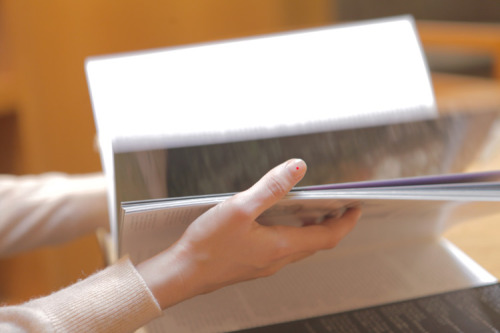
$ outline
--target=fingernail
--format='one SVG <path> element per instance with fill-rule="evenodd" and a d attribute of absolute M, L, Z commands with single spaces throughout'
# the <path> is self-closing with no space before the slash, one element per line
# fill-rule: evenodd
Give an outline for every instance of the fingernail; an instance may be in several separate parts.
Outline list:
<path fill-rule="evenodd" d="M 285 168 L 286 167 L 290 172 L 290 173 L 296 177 L 302 176 L 306 171 L 307 167 L 306 163 L 301 159 L 291 159 L 286 162 Z"/>

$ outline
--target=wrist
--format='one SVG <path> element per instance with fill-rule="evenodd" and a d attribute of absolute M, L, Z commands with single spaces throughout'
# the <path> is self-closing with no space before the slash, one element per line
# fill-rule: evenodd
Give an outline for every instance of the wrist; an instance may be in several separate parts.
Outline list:
<path fill-rule="evenodd" d="M 175 245 L 170 248 L 136 266 L 137 270 L 144 280 L 163 310 L 194 296 L 186 288 L 186 283 L 183 271 L 183 266 L 185 266 Z"/>

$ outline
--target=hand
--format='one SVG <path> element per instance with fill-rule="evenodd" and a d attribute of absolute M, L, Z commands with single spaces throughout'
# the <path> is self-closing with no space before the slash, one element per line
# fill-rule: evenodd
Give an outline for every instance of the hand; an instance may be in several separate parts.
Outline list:
<path fill-rule="evenodd" d="M 280 226 L 265 226 L 258 224 L 255 220 L 260 214 L 283 198 L 298 181 L 302 179 L 306 171 L 306 165 L 302 160 L 292 159 L 274 168 L 248 190 L 237 194 L 208 211 L 193 222 L 178 241 L 166 250 L 138 266 L 139 271 L 163 309 L 197 295 L 207 293 L 228 285 L 247 280 L 272 275 L 287 264 L 304 258 L 319 250 L 333 248 L 353 228 L 361 213 L 359 208 L 351 208 L 340 217 L 327 219 L 320 224 L 302 227 Z"/>

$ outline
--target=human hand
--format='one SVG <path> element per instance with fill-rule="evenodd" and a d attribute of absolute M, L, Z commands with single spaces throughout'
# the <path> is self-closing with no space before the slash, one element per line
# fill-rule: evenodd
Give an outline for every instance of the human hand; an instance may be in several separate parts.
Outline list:
<path fill-rule="evenodd" d="M 302 178 L 306 171 L 306 165 L 302 160 L 292 159 L 274 168 L 248 190 L 237 194 L 206 212 L 191 224 L 180 239 L 168 249 L 138 266 L 139 271 L 163 309 L 194 296 L 210 292 L 228 285 L 247 280 L 272 275 L 287 264 L 304 258 L 320 250 L 333 248 L 353 228 L 361 213 L 359 208 L 351 208 L 339 218 L 326 219 L 322 223 L 303 227 L 281 226 L 264 226 L 254 221 L 260 214 L 283 198 Z"/>

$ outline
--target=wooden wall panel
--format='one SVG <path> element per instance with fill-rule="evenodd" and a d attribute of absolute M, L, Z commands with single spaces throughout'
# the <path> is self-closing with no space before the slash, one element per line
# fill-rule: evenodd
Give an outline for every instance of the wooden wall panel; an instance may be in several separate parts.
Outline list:
<path fill-rule="evenodd" d="M 94 147 L 95 127 L 84 72 L 84 60 L 87 56 L 154 48 L 266 33 L 329 24 L 334 19 L 333 2 L 329 0 L 259 0 L 245 1 L 223 0 L 175 0 L 153 1 L 121 0 L 89 0 L 83 1 L 49 0 L 44 1 L 0 0 L 0 110 L 9 109 L 7 118 L 0 117 L 0 129 L 7 127 L 0 135 L 2 156 L 10 161 L 0 164 L 0 172 L 20 174 L 59 171 L 71 173 L 83 173 L 101 170 L 99 156 Z M 83 277 L 103 265 L 95 237 L 85 237 L 69 245 L 39 251 L 0 261 L 0 302 L 17 302 L 52 291 Z"/>
<path fill-rule="evenodd" d="M 224 0 L 212 1 L 170 1 L 140 2 L 128 0 L 120 1 L 95 1 L 71 2 L 59 0 L 38 2 L 26 1 L 4 1 L 2 7 L 8 35 L 13 36 L 12 44 L 13 66 L 18 84 L 20 111 L 20 127 L 22 134 L 23 168 L 19 173 L 34 173 L 56 170 L 74 173 L 100 170 L 99 158 L 93 146 L 94 125 L 83 67 L 84 60 L 88 55 L 104 54 L 190 43 L 257 34 L 323 24 L 332 21 L 329 1 L 259 0 L 245 2 Z"/>

